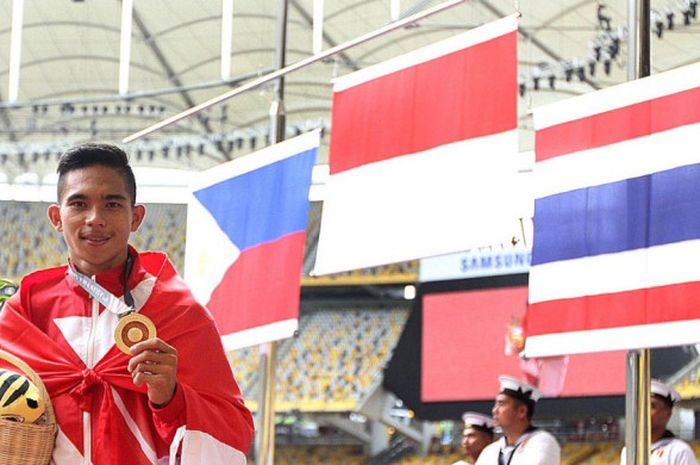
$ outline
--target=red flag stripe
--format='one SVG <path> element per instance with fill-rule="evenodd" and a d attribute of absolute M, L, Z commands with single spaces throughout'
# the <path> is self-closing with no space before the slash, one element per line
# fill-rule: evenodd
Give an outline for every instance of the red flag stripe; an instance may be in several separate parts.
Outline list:
<path fill-rule="evenodd" d="M 517 33 L 513 32 L 479 44 L 335 93 L 333 97 L 332 132 L 330 147 L 330 174 L 342 172 L 362 165 L 422 151 L 438 146 L 466 139 L 490 135 L 513 129 L 517 123 L 517 69 L 513 66 L 517 52 Z M 402 98 L 407 94 L 413 94 L 413 99 Z M 479 68 L 473 68 L 474 63 L 480 63 Z M 513 92 L 502 92 L 510 88 Z"/>
<path fill-rule="evenodd" d="M 697 310 L 700 306 L 700 281 L 678 284 L 631 291 L 541 302 L 530 305 L 527 315 L 527 337 L 547 334 L 601 329 L 697 319 Z"/>
<path fill-rule="evenodd" d="M 253 247 L 243 252 L 227 271 L 218 287 L 213 291 L 208 307 L 217 321 L 220 334 L 228 334 L 270 324 L 278 321 L 298 318 L 298 310 L 300 295 L 300 280 L 303 257 L 299 252 L 304 247 L 306 232 L 302 231 L 284 236 L 278 240 Z M 289 279 L 290 276 L 297 276 L 297 279 Z"/>
<path fill-rule="evenodd" d="M 691 124 L 700 122 L 700 87 L 677 93 L 579 119 L 541 129 L 536 132 L 536 158 L 538 162 L 575 152 L 604 146 Z"/>

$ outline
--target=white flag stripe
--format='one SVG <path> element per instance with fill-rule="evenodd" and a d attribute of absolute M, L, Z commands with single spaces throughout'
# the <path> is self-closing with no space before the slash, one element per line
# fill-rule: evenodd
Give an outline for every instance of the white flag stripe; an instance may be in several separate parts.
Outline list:
<path fill-rule="evenodd" d="M 680 127 L 647 136 L 553 158 L 536 163 L 534 170 L 535 184 L 535 198 L 540 198 L 577 189 L 610 183 L 692 164 L 700 163 L 700 151 L 697 147 L 700 130 L 700 123 Z"/>
<path fill-rule="evenodd" d="M 185 279 L 194 296 L 200 304 L 207 305 L 214 289 L 221 281 L 225 273 L 240 255 L 240 251 L 222 230 L 210 213 L 191 193 L 188 205 L 185 259 Z M 208 238 L 204 242 L 201 238 Z"/>
<path fill-rule="evenodd" d="M 510 241 L 517 216 L 514 152 L 511 148 L 517 147 L 517 130 L 494 135 L 457 142 L 418 153 L 369 164 L 331 176 L 328 181 L 321 228 L 319 246 L 314 274 L 326 274 L 407 260 L 406 250 L 414 251 L 414 259 Z M 375 228 L 376 224 L 390 224 L 393 228 Z M 455 209 L 455 202 L 463 209 Z"/>
<path fill-rule="evenodd" d="M 271 164 L 297 155 L 303 152 L 319 147 L 320 143 L 320 130 L 314 130 L 287 140 L 282 144 L 274 144 L 255 152 L 255 156 L 245 156 L 225 163 L 199 173 L 190 185 L 192 191 L 196 191 Z"/>
<path fill-rule="evenodd" d="M 139 428 L 137 424 L 128 411 L 128 410 L 122 399 L 114 387 L 110 387 L 114 399 L 114 403 L 122 416 L 130 431 L 138 443 L 145 456 L 154 464 L 157 462 L 157 456 L 155 451 L 148 442 Z"/>
<path fill-rule="evenodd" d="M 517 15 L 514 14 L 460 34 L 397 57 L 360 70 L 333 80 L 333 92 L 339 92 L 366 82 L 435 59 L 504 35 L 517 29 Z"/>
<path fill-rule="evenodd" d="M 285 339 L 293 336 L 298 327 L 298 319 L 289 319 L 280 321 L 267 325 L 257 327 L 222 336 L 222 344 L 227 352 L 272 341 Z"/>
<path fill-rule="evenodd" d="M 625 83 L 547 105 L 537 108 L 533 115 L 534 127 L 538 130 L 572 121 L 669 95 L 695 88 L 700 87 L 700 62 L 652 76 Z"/>
<path fill-rule="evenodd" d="M 690 240 L 642 249 L 600 255 L 536 265 L 530 269 L 529 290 L 529 302 L 533 303 L 628 291 L 669 285 L 700 280 L 700 240 Z"/>
<path fill-rule="evenodd" d="M 536 357 L 608 351 L 638 349 L 652 347 L 659 347 L 687 345 L 696 344 L 700 333 L 700 320 L 685 320 L 671 322 L 582 331 L 555 333 L 539 336 L 528 336 L 526 340 L 525 352 L 528 358 Z M 672 342 L 668 337 L 673 334 Z"/>
<path fill-rule="evenodd" d="M 193 430 L 186 430 L 183 440 L 181 460 L 181 465 L 223 464 L 230 465 L 246 465 L 246 457 L 244 453 L 218 440 L 209 434 L 201 431 Z"/>
<path fill-rule="evenodd" d="M 52 458 L 51 465 L 72 465 L 84 463 L 84 458 L 75 446 L 59 427 L 58 430 L 54 447 L 52 454 Z"/>

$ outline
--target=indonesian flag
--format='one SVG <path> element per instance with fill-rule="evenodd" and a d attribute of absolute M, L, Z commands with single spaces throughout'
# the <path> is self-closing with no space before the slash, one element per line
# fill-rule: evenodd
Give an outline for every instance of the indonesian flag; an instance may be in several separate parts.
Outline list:
<path fill-rule="evenodd" d="M 511 16 L 349 75 L 334 82 L 332 129 L 330 145 L 330 177 L 327 184 L 314 274 L 325 274 L 437 255 L 498 243 L 509 242 L 515 230 L 516 217 L 512 195 L 515 174 L 514 157 L 517 153 L 517 19 Z"/>
<path fill-rule="evenodd" d="M 308 198 L 312 171 L 320 142 L 319 131 L 314 131 L 202 172 L 193 184 L 193 190 L 188 209 L 185 276 L 196 298 L 208 307 L 216 321 L 227 351 L 293 336 L 297 328 L 301 277 L 309 203 Z"/>
<path fill-rule="evenodd" d="M 697 145 L 700 128 L 700 67 L 700 63 L 550 105 L 535 111 L 536 144 L 534 246 L 529 285 L 529 308 L 526 321 L 526 352 L 527 357 L 690 344 L 700 342 L 700 153 Z"/>

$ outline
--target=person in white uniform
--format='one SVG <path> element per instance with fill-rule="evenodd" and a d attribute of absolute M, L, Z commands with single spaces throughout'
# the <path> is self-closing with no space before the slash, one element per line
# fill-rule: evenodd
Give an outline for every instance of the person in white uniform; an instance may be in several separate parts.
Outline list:
<path fill-rule="evenodd" d="M 462 446 L 466 456 L 466 460 L 457 461 L 452 465 L 463 465 L 474 464 L 485 447 L 493 442 L 494 438 L 494 426 L 492 418 L 483 414 L 474 412 L 465 412 L 462 417 L 463 425 Z"/>
<path fill-rule="evenodd" d="M 500 391 L 496 398 L 492 412 L 494 425 L 502 430 L 504 436 L 484 449 L 478 459 L 475 465 L 560 465 L 560 447 L 553 435 L 541 429 L 535 428 L 531 422 L 536 403 L 541 396 L 540 390 L 524 382 L 508 376 L 500 376 Z"/>
<path fill-rule="evenodd" d="M 674 404 L 680 400 L 680 395 L 674 389 L 658 380 L 652 379 L 650 389 L 650 424 L 651 434 L 650 465 L 699 465 L 690 446 L 667 429 L 667 425 L 672 415 Z M 626 465 L 626 449 L 622 449 L 620 465 Z"/>

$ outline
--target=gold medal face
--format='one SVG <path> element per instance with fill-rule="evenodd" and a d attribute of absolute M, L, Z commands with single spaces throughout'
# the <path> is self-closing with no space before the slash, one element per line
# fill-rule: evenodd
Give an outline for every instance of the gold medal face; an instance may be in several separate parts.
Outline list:
<path fill-rule="evenodd" d="M 153 338 L 157 336 L 156 328 L 152 321 L 147 317 L 138 313 L 130 313 L 120 318 L 115 333 L 115 339 L 117 347 L 126 354 L 130 354 L 130 348 L 137 343 Z"/>

